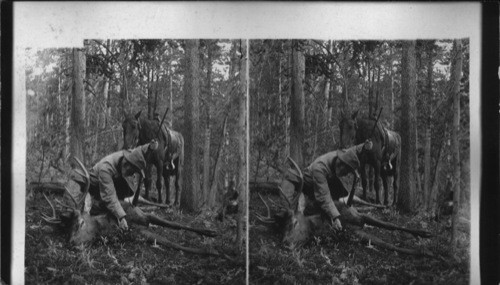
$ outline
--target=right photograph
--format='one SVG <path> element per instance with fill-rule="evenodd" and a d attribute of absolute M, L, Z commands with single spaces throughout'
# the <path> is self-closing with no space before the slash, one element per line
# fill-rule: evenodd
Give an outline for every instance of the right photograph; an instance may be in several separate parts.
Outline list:
<path fill-rule="evenodd" d="M 381 40 L 249 40 L 250 147 L 249 184 L 249 282 L 253 284 L 470 284 L 470 189 L 469 38 L 452 39 Z"/>

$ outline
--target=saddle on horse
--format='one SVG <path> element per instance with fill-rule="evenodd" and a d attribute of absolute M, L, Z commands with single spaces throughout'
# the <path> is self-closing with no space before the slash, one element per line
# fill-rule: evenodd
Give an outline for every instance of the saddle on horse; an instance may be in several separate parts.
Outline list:
<path fill-rule="evenodd" d="M 391 161 L 398 155 L 400 144 L 399 136 L 394 132 L 389 130 L 385 130 L 385 139 L 386 137 L 385 144 L 383 150 L 383 162 L 388 164 L 390 170 L 394 169 L 393 168 Z"/>

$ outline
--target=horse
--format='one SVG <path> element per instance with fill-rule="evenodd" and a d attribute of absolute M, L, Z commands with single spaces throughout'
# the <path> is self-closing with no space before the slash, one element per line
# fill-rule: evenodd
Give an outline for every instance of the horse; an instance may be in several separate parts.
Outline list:
<path fill-rule="evenodd" d="M 170 204 L 170 175 L 176 175 L 176 192 L 174 204 L 178 207 L 180 200 L 181 178 L 181 172 L 184 153 L 183 152 L 184 141 L 181 134 L 169 129 L 163 125 L 160 133 L 159 130 L 160 123 L 158 119 L 151 120 L 140 117 L 142 110 L 134 115 L 126 114 L 125 119 L 122 124 L 124 141 L 123 149 L 128 149 L 143 144 L 147 143 L 154 139 L 158 141 L 159 145 L 158 149 L 151 154 L 151 164 L 148 164 L 145 174 L 145 198 L 148 199 L 152 181 L 151 176 L 152 165 L 155 166 L 157 174 L 156 187 L 158 194 L 158 202 L 163 204 L 162 193 L 162 176 L 165 183 L 166 193 L 166 204 Z"/>
<path fill-rule="evenodd" d="M 170 177 L 175 175 L 175 192 L 174 205 L 179 207 L 180 201 L 180 197 L 182 186 L 182 174 L 184 158 L 184 139 L 182 134 L 169 128 L 164 124 L 162 126 L 162 132 L 167 139 L 166 141 L 165 150 L 164 169 L 163 169 L 166 191 L 166 195 L 167 203 L 169 203 L 170 197 Z M 155 120 L 160 124 L 160 119 L 156 115 Z"/>
<path fill-rule="evenodd" d="M 367 185 L 365 165 L 367 164 L 373 167 L 374 171 L 374 186 L 376 193 L 376 203 L 380 203 L 379 190 L 379 176 L 382 180 L 384 189 L 384 204 L 388 206 L 388 193 L 387 176 L 393 176 L 393 206 L 396 202 L 399 185 L 400 157 L 401 149 L 401 138 L 398 133 L 385 128 L 373 118 L 357 118 L 358 110 L 349 117 L 343 116 L 339 122 L 340 134 L 340 147 L 344 148 L 361 143 L 370 138 L 373 143 L 373 148 L 360 157 L 360 170 L 363 192 L 362 198 L 366 201 L 366 193 Z"/>

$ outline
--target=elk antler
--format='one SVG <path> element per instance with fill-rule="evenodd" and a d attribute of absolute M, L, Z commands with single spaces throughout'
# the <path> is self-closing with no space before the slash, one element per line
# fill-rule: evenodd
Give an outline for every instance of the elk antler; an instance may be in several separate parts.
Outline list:
<path fill-rule="evenodd" d="M 54 206 L 48 198 L 44 192 L 43 195 L 51 207 L 52 211 L 52 217 L 49 216 L 43 213 L 41 213 L 42 219 L 44 219 L 46 222 L 54 224 L 58 224 L 62 222 L 61 221 L 56 215 L 55 207 Z"/>
<path fill-rule="evenodd" d="M 291 157 L 287 157 L 287 158 L 296 169 L 298 171 L 300 180 L 300 184 L 299 193 L 302 193 L 303 186 L 304 182 L 303 175 L 301 171 L 299 166 L 296 163 Z"/>
<path fill-rule="evenodd" d="M 66 186 L 64 187 L 65 191 L 69 196 L 75 206 L 71 206 L 59 201 L 59 200 L 55 199 L 56 203 L 62 206 L 73 210 L 77 210 L 79 205 L 83 202 L 89 190 L 90 186 L 90 179 L 89 174 L 83 164 L 78 158 L 74 157 L 74 158 L 78 164 L 82 169 L 84 173 L 85 180 L 86 180 L 84 193 L 83 198 L 78 201 L 77 202 Z M 52 216 L 49 216 L 43 213 L 41 215 L 44 220 L 50 223 L 61 223 L 61 220 L 56 216 L 56 212 L 55 208 L 53 204 L 47 196 L 43 193 L 44 197 L 51 207 L 52 211 Z"/>
<path fill-rule="evenodd" d="M 267 216 L 263 216 L 257 213 L 255 213 L 256 218 L 259 220 L 264 223 L 275 223 L 275 219 L 271 217 L 270 210 L 270 209 L 268 205 L 260 194 L 261 193 L 258 193 L 259 197 L 266 207 L 267 211 Z"/>
<path fill-rule="evenodd" d="M 292 205 L 291 201 L 287 198 L 284 192 L 281 187 L 278 187 L 280 191 L 281 196 L 284 198 L 287 203 L 288 207 L 288 209 L 292 209 L 293 208 Z M 301 193 L 300 191 L 299 193 Z"/>
<path fill-rule="evenodd" d="M 271 203 L 271 204 L 278 208 L 286 210 L 290 209 L 288 208 L 285 206 L 284 206 L 280 203 L 275 202 L 274 200 L 269 197 L 267 198 Z M 290 202 L 287 201 L 288 206 L 290 206 Z M 280 189 L 281 191 L 281 187 L 277 187 Z M 285 196 L 285 200 L 287 200 L 286 198 Z"/>

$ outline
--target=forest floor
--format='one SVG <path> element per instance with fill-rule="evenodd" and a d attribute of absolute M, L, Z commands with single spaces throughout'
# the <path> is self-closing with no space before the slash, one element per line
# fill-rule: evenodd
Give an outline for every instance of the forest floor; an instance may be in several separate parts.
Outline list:
<path fill-rule="evenodd" d="M 214 238 L 204 237 L 192 232 L 167 229 L 160 227 L 150 227 L 152 231 L 182 245 L 199 248 L 211 248 L 232 257 L 233 261 L 218 257 L 209 257 L 187 253 L 162 246 L 156 246 L 142 239 L 135 238 L 130 232 L 117 232 L 112 236 L 100 236 L 91 244 L 85 247 L 71 247 L 64 232 L 46 223 L 41 217 L 41 213 L 51 214 L 50 207 L 41 194 L 37 194 L 26 202 L 25 277 L 26 284 L 245 284 L 245 254 L 235 249 L 234 240 L 236 233 L 236 221 L 229 216 L 223 223 L 216 220 L 214 214 L 194 215 L 186 214 L 174 209 L 156 209 L 154 213 L 168 220 L 185 223 L 195 227 L 203 227 L 218 230 L 219 236 Z"/>
<path fill-rule="evenodd" d="M 266 215 L 266 209 L 256 193 L 251 190 L 250 199 L 250 229 L 249 233 L 250 247 L 250 284 L 469 284 L 469 259 L 470 237 L 469 233 L 460 232 L 458 254 L 453 258 L 449 253 L 449 245 L 451 230 L 446 221 L 435 222 L 418 215 L 411 216 L 399 214 L 394 208 L 372 210 L 369 214 L 378 218 L 405 226 L 419 229 L 423 228 L 433 233 L 433 237 L 426 239 L 416 238 L 408 234 L 365 226 L 365 231 L 387 241 L 403 247 L 429 250 L 439 258 L 418 257 L 397 253 L 363 243 L 348 231 L 334 236 L 326 230 L 317 232 L 313 240 L 301 248 L 292 250 L 284 247 L 281 242 L 281 235 L 269 226 L 262 223 L 255 218 L 255 212 Z M 263 198 L 270 197 L 275 201 L 280 201 L 278 195 L 273 193 L 264 193 L 262 190 Z M 277 211 L 276 207 L 272 206 L 271 210 Z"/>

